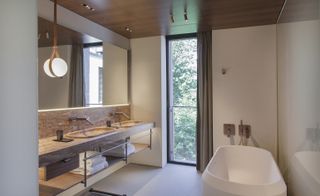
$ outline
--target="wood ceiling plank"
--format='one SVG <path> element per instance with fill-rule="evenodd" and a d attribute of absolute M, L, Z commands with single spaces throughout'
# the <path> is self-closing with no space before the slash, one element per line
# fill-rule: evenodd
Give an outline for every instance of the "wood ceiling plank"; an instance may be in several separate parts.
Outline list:
<path fill-rule="evenodd" d="M 275 24 L 283 4 L 285 0 L 187 0 L 189 24 L 184 24 L 183 14 L 184 12 L 185 1 L 177 0 L 87 0 L 80 1 L 76 0 L 57 0 L 60 5 L 101 25 L 128 38 L 133 38 L 169 34 L 170 32 L 179 33 L 190 33 L 183 30 L 191 28 L 181 28 L 178 32 L 172 30 L 183 25 L 188 26 L 197 25 L 196 30 L 200 31 L 212 29 L 228 28 L 258 25 Z M 91 11 L 82 6 L 81 3 L 85 3 L 94 8 L 96 11 Z M 173 11 L 175 23 L 171 25 L 170 16 L 171 9 Z M 128 26 L 133 29 L 132 33 L 126 31 L 124 28 Z"/>

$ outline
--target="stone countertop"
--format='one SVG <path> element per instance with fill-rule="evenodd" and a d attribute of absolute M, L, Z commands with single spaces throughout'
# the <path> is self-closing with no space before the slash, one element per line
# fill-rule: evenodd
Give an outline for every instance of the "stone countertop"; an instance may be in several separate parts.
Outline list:
<path fill-rule="evenodd" d="M 151 122 L 144 122 L 128 128 L 119 128 L 114 130 L 116 131 L 106 134 L 91 138 L 75 139 L 70 142 L 60 142 L 52 141 L 57 137 L 51 137 L 39 139 L 39 168 L 61 160 L 74 156 L 79 153 L 92 149 L 92 147 L 96 146 L 98 143 L 109 142 L 120 140 L 138 133 L 146 131 L 155 127 L 155 123 Z"/>

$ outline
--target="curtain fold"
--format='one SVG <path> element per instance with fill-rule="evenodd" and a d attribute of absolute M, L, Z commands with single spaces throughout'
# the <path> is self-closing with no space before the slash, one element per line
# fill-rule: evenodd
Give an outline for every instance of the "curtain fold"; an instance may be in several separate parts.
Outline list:
<path fill-rule="evenodd" d="M 197 100 L 197 110 L 198 108 L 197 118 L 197 170 L 203 172 L 213 155 L 213 96 L 212 55 L 212 31 L 208 32 L 202 32 L 197 34 L 197 40 L 198 38 L 197 47 L 198 56 L 197 65 L 198 69 Z"/>
<path fill-rule="evenodd" d="M 69 107 L 80 107 L 85 106 L 85 102 L 84 83 L 84 76 L 83 55 L 83 46 L 84 45 L 81 44 L 77 45 L 73 45 L 72 48 L 71 58 L 70 67 L 70 71 L 69 92 Z"/>

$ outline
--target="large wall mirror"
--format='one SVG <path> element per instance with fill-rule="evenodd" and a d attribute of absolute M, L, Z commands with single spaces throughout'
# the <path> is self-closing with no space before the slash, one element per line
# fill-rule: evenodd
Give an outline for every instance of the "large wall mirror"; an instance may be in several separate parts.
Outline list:
<path fill-rule="evenodd" d="M 58 25 L 58 48 L 60 55 L 68 64 L 68 71 L 66 75 L 61 78 L 54 78 L 50 77 L 44 72 L 43 65 L 45 61 L 49 58 L 52 50 L 53 23 L 42 18 L 38 18 L 38 71 L 39 105 L 39 109 L 55 109 L 62 108 L 85 107 L 107 105 L 124 104 L 128 103 L 128 55 L 127 50 L 105 42 L 88 35 L 83 34 Z"/>

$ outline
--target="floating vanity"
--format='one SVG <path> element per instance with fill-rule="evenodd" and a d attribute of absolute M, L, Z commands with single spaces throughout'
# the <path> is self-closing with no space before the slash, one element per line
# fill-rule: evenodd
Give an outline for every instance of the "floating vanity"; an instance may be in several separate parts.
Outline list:
<path fill-rule="evenodd" d="M 85 154 L 84 159 L 80 159 L 80 161 L 84 160 L 84 164 L 87 164 L 87 160 L 95 157 L 96 156 L 106 156 L 109 166 L 102 170 L 107 170 L 115 164 L 121 162 L 127 163 L 127 146 L 130 141 L 130 137 L 139 134 L 139 137 L 145 137 L 143 141 L 148 140 L 149 142 L 134 143 L 137 139 L 131 143 L 134 147 L 134 154 L 149 148 L 151 149 L 152 134 L 152 130 L 155 126 L 153 122 L 131 121 L 123 121 L 112 124 L 112 127 L 102 126 L 94 126 L 81 130 L 69 132 L 64 137 L 73 140 L 68 142 L 55 141 L 56 137 L 54 136 L 39 139 L 39 178 L 40 190 L 49 191 L 57 194 L 78 184 L 82 184 L 85 188 L 89 179 L 95 175 L 87 175 L 86 171 L 83 175 L 71 173 L 70 171 L 79 167 L 79 155 L 80 153 Z M 126 149 L 125 156 L 116 158 L 108 155 L 108 152 L 113 149 L 123 147 Z M 86 155 L 86 151 L 96 151 L 96 155 Z"/>

